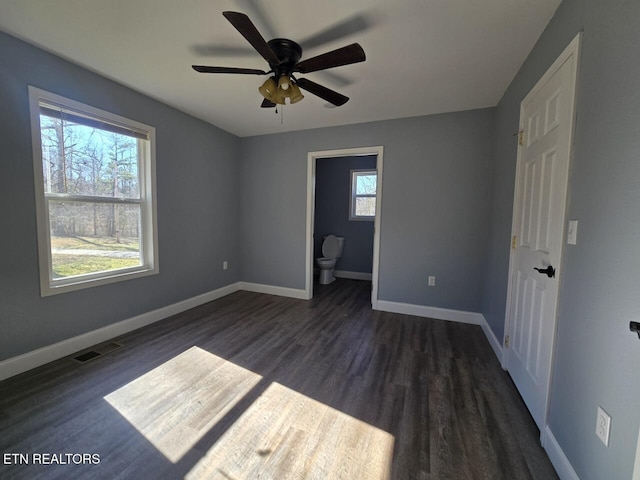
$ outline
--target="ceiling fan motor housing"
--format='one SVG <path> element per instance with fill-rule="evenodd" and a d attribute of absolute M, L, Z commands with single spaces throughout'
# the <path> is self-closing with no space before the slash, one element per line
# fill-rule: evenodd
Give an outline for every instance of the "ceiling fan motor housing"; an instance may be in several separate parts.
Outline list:
<path fill-rule="evenodd" d="M 291 40 L 282 38 L 277 38 L 267 42 L 271 49 L 281 62 L 279 64 L 269 61 L 269 66 L 273 71 L 277 79 L 282 75 L 291 76 L 295 66 L 302 56 L 302 49 L 299 44 Z"/>

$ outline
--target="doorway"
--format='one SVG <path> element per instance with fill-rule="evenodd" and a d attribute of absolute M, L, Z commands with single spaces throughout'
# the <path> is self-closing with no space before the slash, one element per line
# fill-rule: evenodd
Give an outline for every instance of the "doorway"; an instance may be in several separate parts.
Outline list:
<path fill-rule="evenodd" d="M 575 110 L 575 94 L 579 55 L 580 39 L 578 35 L 537 83 L 521 103 L 519 141 L 513 214 L 511 254 L 505 332 L 506 367 L 544 438 L 552 373 L 558 297 L 564 251 L 567 195 Z"/>
<path fill-rule="evenodd" d="M 327 158 L 363 156 L 376 156 L 377 185 L 375 201 L 375 206 L 373 244 L 373 258 L 371 278 L 372 284 L 372 293 L 371 297 L 372 307 L 376 307 L 378 287 L 379 254 L 380 246 L 380 224 L 382 197 L 383 147 L 379 146 L 308 152 L 307 178 L 307 201 L 306 224 L 306 268 L 305 291 L 307 299 L 313 298 L 313 277 L 315 261 L 314 250 L 314 236 L 316 189 L 316 175 L 318 159 Z"/>

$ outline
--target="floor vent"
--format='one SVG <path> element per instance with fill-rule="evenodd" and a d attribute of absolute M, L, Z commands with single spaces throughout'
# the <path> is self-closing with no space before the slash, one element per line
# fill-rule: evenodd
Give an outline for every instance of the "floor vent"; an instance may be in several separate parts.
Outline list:
<path fill-rule="evenodd" d="M 110 342 L 95 347 L 91 350 L 78 355 L 72 358 L 76 361 L 80 363 L 85 363 L 96 358 L 111 352 L 123 346 L 122 344 L 114 342 Z"/>

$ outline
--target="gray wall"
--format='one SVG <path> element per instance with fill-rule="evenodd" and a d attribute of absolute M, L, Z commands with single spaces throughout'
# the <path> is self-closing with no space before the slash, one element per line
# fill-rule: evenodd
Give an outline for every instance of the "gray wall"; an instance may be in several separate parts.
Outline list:
<path fill-rule="evenodd" d="M 305 230 L 307 155 L 310 151 L 380 145 L 384 146 L 384 169 L 381 190 L 382 195 L 379 297 L 385 300 L 477 312 L 481 309 L 482 282 L 488 231 L 491 134 L 493 130 L 493 109 L 402 119 L 245 138 L 241 138 L 242 173 L 241 181 L 240 253 L 242 258 L 242 277 L 244 281 L 301 289 L 305 286 Z M 437 276 L 437 287 L 427 287 L 428 275 Z"/>
<path fill-rule="evenodd" d="M 0 361 L 223 286 L 239 280 L 239 270 L 237 218 L 238 210 L 239 138 L 6 35 L 0 34 L 0 233 Z M 43 298 L 39 294 L 33 167 L 27 85 L 32 85 L 153 126 L 157 135 L 157 197 L 160 274 L 114 284 Z M 221 261 L 229 260 L 230 270 L 221 271 Z"/>
<path fill-rule="evenodd" d="M 636 60 L 640 43 L 640 2 L 635 0 L 617 1 L 565 0 L 512 83 L 497 107 L 490 242 L 483 312 L 498 337 L 502 338 L 507 281 L 510 231 L 517 144 L 511 135 L 518 129 L 519 103 L 579 30 L 584 30 L 582 58 L 578 82 L 577 120 L 569 199 L 569 218 L 579 220 L 577 246 L 567 246 L 562 279 L 550 411 L 550 428 L 581 480 L 631 479 L 640 419 L 640 382 L 637 370 L 640 363 L 640 343 L 636 335 L 629 332 L 629 320 L 640 320 L 640 130 L 640 65 Z M 599 404 L 612 416 L 611 438 L 608 449 L 595 436 L 596 409 Z"/>
<path fill-rule="evenodd" d="M 377 156 L 373 156 L 363 156 L 320 158 L 316 160 L 315 218 L 314 225 L 314 258 L 323 257 L 321 248 L 324 235 L 332 234 L 345 237 L 343 254 L 336 264 L 336 269 L 349 272 L 372 273 L 374 221 L 354 221 L 349 219 L 350 211 L 351 187 L 351 170 L 375 170 L 376 166 Z"/>

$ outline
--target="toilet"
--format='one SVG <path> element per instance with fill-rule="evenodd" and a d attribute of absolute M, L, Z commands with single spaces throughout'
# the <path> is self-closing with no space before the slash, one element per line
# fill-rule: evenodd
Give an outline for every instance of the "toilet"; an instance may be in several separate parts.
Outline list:
<path fill-rule="evenodd" d="M 342 255 L 344 243 L 344 237 L 338 237 L 334 235 L 327 235 L 324 239 L 322 245 L 322 253 L 323 257 L 317 258 L 316 261 L 320 271 L 319 283 L 322 285 L 326 285 L 331 283 L 335 280 L 334 273 L 336 262 Z"/>

